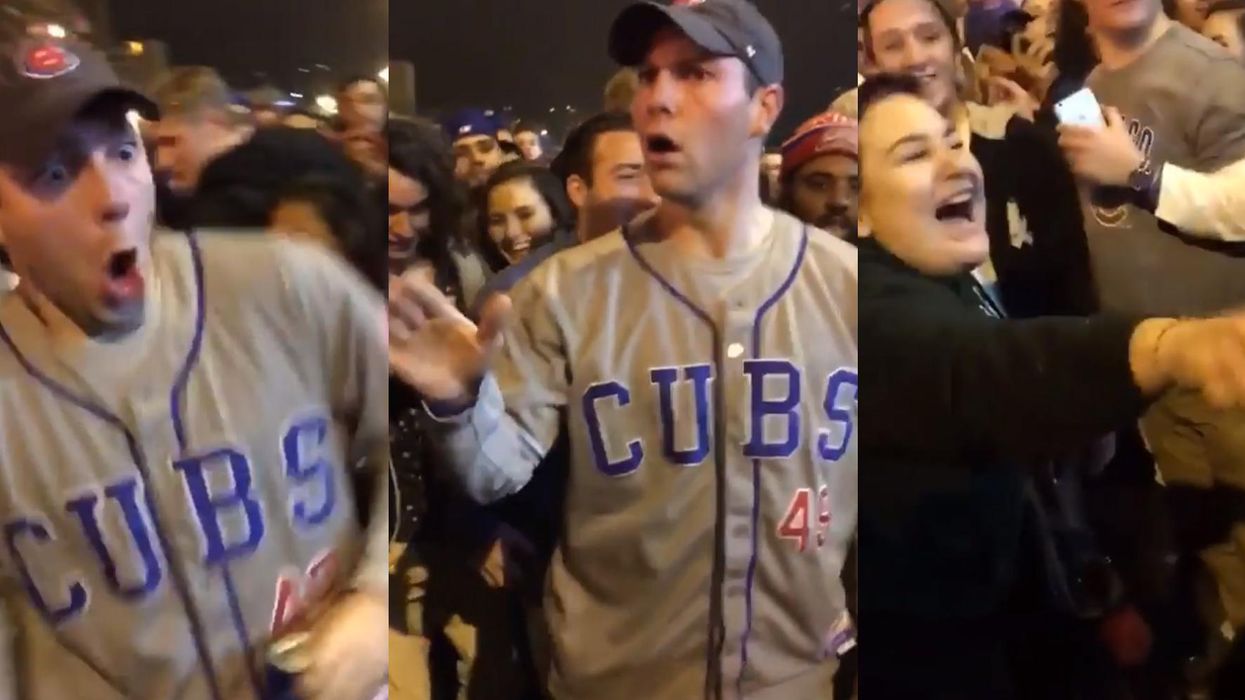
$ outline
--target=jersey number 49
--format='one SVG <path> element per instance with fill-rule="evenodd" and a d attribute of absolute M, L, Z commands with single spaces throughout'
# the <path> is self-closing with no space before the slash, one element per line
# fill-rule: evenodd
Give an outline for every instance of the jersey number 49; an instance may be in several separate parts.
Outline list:
<path fill-rule="evenodd" d="M 801 488 L 796 491 L 778 527 L 778 536 L 783 539 L 793 541 L 799 552 L 805 552 L 814 541 L 818 548 L 824 546 L 831 521 L 830 502 L 830 492 L 828 486 L 822 485 L 817 490 L 815 500 L 812 488 Z"/>

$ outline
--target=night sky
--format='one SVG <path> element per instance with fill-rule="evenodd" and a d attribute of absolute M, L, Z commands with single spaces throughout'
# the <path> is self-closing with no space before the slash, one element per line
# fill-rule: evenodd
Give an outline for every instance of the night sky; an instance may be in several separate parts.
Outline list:
<path fill-rule="evenodd" d="M 615 68 L 606 53 L 606 35 L 611 21 L 627 0 L 391 0 L 390 49 L 394 58 L 412 61 L 416 68 L 416 86 L 420 112 L 432 113 L 469 105 L 499 109 L 512 105 L 519 115 L 549 120 L 548 109 L 556 105 L 555 127 L 575 119 L 562 112 L 569 103 L 581 112 L 599 109 L 603 87 Z M 774 25 L 785 45 L 788 103 L 776 133 L 786 135 L 800 121 L 827 107 L 836 94 L 855 84 L 856 66 L 855 0 L 758 0 L 758 5 Z"/>
<path fill-rule="evenodd" d="M 173 65 L 210 65 L 216 67 L 236 88 L 247 89 L 268 81 L 286 90 L 323 93 L 338 81 L 355 74 L 375 74 L 387 62 L 388 20 L 389 0 L 111 0 L 113 30 L 118 39 L 159 39 L 168 43 Z M 316 64 L 328 66 L 330 70 L 316 68 Z M 452 4 L 457 0 L 435 0 Z"/>

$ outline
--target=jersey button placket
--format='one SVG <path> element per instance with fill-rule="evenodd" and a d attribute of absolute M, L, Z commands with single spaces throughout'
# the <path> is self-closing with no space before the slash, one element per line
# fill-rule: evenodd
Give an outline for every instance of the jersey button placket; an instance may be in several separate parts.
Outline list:
<path fill-rule="evenodd" d="M 724 578 L 722 591 L 726 638 L 722 648 L 723 682 L 732 687 L 740 672 L 741 641 L 747 622 L 746 597 L 747 571 L 752 551 L 753 528 L 752 523 L 753 497 L 751 463 L 744 455 L 743 449 L 748 437 L 749 411 L 749 389 L 744 372 L 744 363 L 750 356 L 750 339 L 753 314 L 743 299 L 730 299 L 727 304 L 726 321 L 723 325 L 721 342 L 722 380 L 725 439 L 726 505 Z"/>

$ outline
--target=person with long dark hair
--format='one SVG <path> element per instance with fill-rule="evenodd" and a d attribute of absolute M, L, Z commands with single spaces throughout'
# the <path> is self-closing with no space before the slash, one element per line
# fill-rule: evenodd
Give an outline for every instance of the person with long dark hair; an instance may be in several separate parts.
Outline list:
<path fill-rule="evenodd" d="M 567 197 L 563 183 L 546 167 L 526 161 L 513 161 L 502 165 L 490 178 L 481 190 L 479 206 L 479 237 L 483 258 L 494 273 L 521 261 L 532 251 L 559 236 L 573 236 L 577 222 L 574 208 Z"/>
<path fill-rule="evenodd" d="M 391 585 L 391 675 L 415 676 L 414 685 L 431 687 L 432 697 L 468 697 L 478 700 L 513 700 L 530 697 L 536 684 L 527 655 L 520 610 L 514 605 L 513 580 L 514 552 L 526 544 L 491 511 L 466 499 L 460 491 L 436 477 L 436 454 L 428 446 L 423 398 L 402 382 L 390 380 L 391 477 L 397 494 L 391 525 L 396 560 Z M 465 186 L 455 178 L 452 149 L 438 126 L 419 120 L 393 119 L 389 126 L 389 273 L 396 276 L 416 270 L 465 312 L 485 281 L 485 265 L 469 241 L 471 211 Z"/>
<path fill-rule="evenodd" d="M 389 270 L 391 274 L 400 274 L 412 266 L 422 266 L 432 274 L 438 287 L 466 306 L 485 282 L 485 269 L 466 235 L 470 213 L 468 191 L 455 179 L 453 156 L 448 143 L 438 127 L 430 122 L 407 119 L 392 119 L 389 125 Z"/>

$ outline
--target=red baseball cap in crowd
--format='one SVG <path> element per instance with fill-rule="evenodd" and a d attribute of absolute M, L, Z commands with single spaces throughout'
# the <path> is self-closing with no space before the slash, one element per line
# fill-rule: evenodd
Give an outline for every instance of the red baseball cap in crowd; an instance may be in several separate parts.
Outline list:
<path fill-rule="evenodd" d="M 782 144 L 782 177 L 784 178 L 812 160 L 823 155 L 837 153 L 858 159 L 858 121 L 834 111 L 827 111 L 808 120 L 797 129 L 793 136 Z"/>

